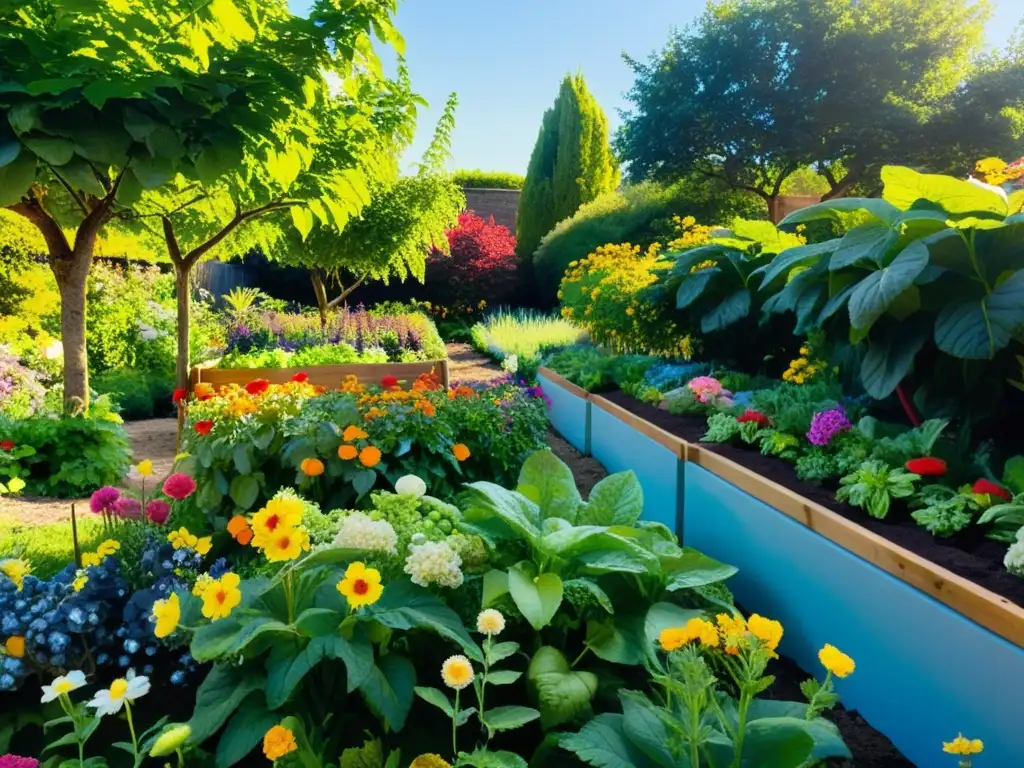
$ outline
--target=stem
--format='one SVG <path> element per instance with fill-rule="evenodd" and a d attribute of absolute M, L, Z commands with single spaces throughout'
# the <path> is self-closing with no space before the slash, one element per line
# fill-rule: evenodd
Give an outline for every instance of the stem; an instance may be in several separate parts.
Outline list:
<path fill-rule="evenodd" d="M 487 680 L 489 669 L 489 659 L 493 637 L 489 636 L 485 642 L 484 667 L 478 694 L 478 716 L 480 720 L 485 726 L 488 732 L 488 742 L 493 736 L 493 731 L 486 722 L 484 716 L 485 710 L 484 705 Z"/>
<path fill-rule="evenodd" d="M 138 743 L 134 727 L 131 709 L 131 704 L 126 699 L 125 704 L 126 713 L 136 758 L 137 760 L 139 756 Z"/>
<path fill-rule="evenodd" d="M 746 721 L 751 697 L 748 689 L 745 685 L 742 690 L 739 704 L 737 733 L 735 741 L 735 753 L 734 764 L 735 768 L 739 768 L 741 764 Z"/>
<path fill-rule="evenodd" d="M 913 427 L 918 427 L 921 423 L 921 419 L 913 405 L 912 401 L 908 395 L 901 382 L 896 388 L 896 392 L 904 411 Z"/>
<path fill-rule="evenodd" d="M 832 677 L 832 672 L 829 670 L 826 675 L 826 679 L 811 698 L 809 702 L 805 719 L 810 720 L 816 715 L 816 702 L 820 694 L 824 691 L 828 690 Z"/>
<path fill-rule="evenodd" d="M 691 711 L 691 728 L 690 737 L 691 765 L 695 768 L 699 768 L 700 764 L 698 735 L 700 730 L 700 721 L 701 711 L 694 701 L 689 702 Z"/>
<path fill-rule="evenodd" d="M 291 581 L 292 572 L 289 570 L 283 574 L 282 582 L 284 589 L 287 608 L 288 622 L 290 625 L 294 620 L 294 608 Z"/>
<path fill-rule="evenodd" d="M 570 667 L 574 668 L 579 661 L 583 658 L 590 649 L 591 648 L 587 645 L 571 664 Z"/>
<path fill-rule="evenodd" d="M 457 745 L 457 724 L 459 709 L 459 697 L 460 693 L 459 689 L 456 689 L 455 693 L 453 714 L 452 721 L 452 734 L 453 760 L 457 758 L 458 754 Z"/>

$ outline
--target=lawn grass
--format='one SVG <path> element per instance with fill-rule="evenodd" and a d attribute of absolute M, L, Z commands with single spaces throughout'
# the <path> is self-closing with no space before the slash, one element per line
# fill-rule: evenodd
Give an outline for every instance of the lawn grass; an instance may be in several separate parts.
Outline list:
<path fill-rule="evenodd" d="M 75 560 L 71 521 L 36 525 L 29 525 L 9 517 L 0 517 L 0 558 L 19 557 L 26 559 L 31 565 L 33 575 L 44 580 L 59 572 Z M 77 526 L 80 544 L 82 551 L 94 550 L 105 537 L 101 520 L 91 516 L 87 518 L 79 518 Z"/>

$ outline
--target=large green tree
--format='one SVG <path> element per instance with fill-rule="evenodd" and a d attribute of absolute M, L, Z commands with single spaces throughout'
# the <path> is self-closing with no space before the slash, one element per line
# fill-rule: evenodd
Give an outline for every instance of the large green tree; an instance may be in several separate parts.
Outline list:
<path fill-rule="evenodd" d="M 928 125 L 942 116 L 951 96 L 970 74 L 982 41 L 989 8 L 985 0 L 717 0 L 690 29 L 675 33 L 664 50 L 642 63 L 627 58 L 637 77 L 628 99 L 633 103 L 615 140 L 633 179 L 675 180 L 695 170 L 762 196 L 776 220 L 777 199 L 787 178 L 800 168 L 813 165 L 829 185 L 824 198 L 840 196 L 890 162 L 911 163 L 930 154 Z"/>
<path fill-rule="evenodd" d="M 0 204 L 30 220 L 41 232 L 60 292 L 66 407 L 85 408 L 89 392 L 85 345 L 85 288 L 98 234 L 112 220 L 138 226 L 148 214 L 157 214 L 178 273 L 226 240 L 242 223 L 275 210 L 291 209 L 294 224 L 307 233 L 316 219 L 342 227 L 362 196 L 353 169 L 335 166 L 315 172 L 316 149 L 330 142 L 331 80 L 344 82 L 359 69 L 375 70 L 370 31 L 387 43 L 401 40 L 390 23 L 398 0 L 368 0 L 352 7 L 327 0 L 316 0 L 307 19 L 292 15 L 284 0 L 255 3 L 230 0 L 171 4 L 157 0 L 0 0 L 0 116 Z M 226 201 L 234 211 L 195 246 L 182 249 L 172 216 L 204 200 Z M 146 207 L 162 194 L 173 197 L 173 207 L 155 211 Z M 64 226 L 73 228 L 74 238 L 66 236 Z"/>
<path fill-rule="evenodd" d="M 619 177 L 618 165 L 611 152 L 607 117 L 587 88 L 582 75 L 564 78 L 556 102 L 543 116 L 541 129 L 531 157 L 520 199 L 517 220 L 518 255 L 528 259 L 536 249 L 541 239 L 559 221 L 573 215 L 581 205 L 616 187 Z"/>

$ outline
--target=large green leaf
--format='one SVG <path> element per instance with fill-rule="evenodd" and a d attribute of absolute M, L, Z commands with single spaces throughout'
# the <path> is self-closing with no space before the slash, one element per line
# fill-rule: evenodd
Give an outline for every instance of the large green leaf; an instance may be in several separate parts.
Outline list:
<path fill-rule="evenodd" d="M 263 676 L 251 668 L 237 667 L 227 663 L 217 663 L 211 669 L 197 691 L 195 708 L 189 724 L 192 730 L 191 743 L 200 744 L 218 731 L 246 697 L 253 692 L 261 689 L 264 682 Z"/>
<path fill-rule="evenodd" d="M 603 608 L 609 614 L 615 614 L 614 607 L 607 593 L 592 579 L 584 577 L 567 580 L 563 585 L 564 598 L 576 605 L 579 598 L 585 606 L 590 606 L 595 602 Z"/>
<path fill-rule="evenodd" d="M 947 305 L 938 315 L 935 327 L 935 342 L 941 350 L 955 357 L 969 359 L 990 359 L 1009 344 L 1012 337 L 1024 327 L 1024 270 L 1015 273 L 986 295 L 977 299 L 970 299 Z"/>
<path fill-rule="evenodd" d="M 810 266 L 819 262 L 827 255 L 833 252 L 841 241 L 837 238 L 824 242 L 797 246 L 786 250 L 774 257 L 770 263 L 761 269 L 763 275 L 759 291 L 777 290 L 780 286 L 784 285 L 789 274 L 794 268 Z"/>
<path fill-rule="evenodd" d="M 13 161 L 0 168 L 0 207 L 10 206 L 19 202 L 27 193 L 35 179 L 37 161 L 34 155 L 26 151 L 21 151 Z"/>
<path fill-rule="evenodd" d="M 662 569 L 666 576 L 666 590 L 672 592 L 682 589 L 704 586 L 724 581 L 739 572 L 736 567 L 722 563 L 693 548 L 684 548 L 679 555 L 661 558 Z"/>
<path fill-rule="evenodd" d="M 347 686 L 349 694 L 363 684 L 373 672 L 373 646 L 366 638 L 364 633 L 360 632 L 350 641 L 338 635 L 326 635 L 313 638 L 307 645 L 296 653 L 292 645 L 283 643 L 274 648 L 267 662 L 266 700 L 270 709 L 277 709 L 283 705 L 308 672 L 325 659 L 340 659 L 345 663 L 347 674 Z"/>
<path fill-rule="evenodd" d="M 892 322 L 874 330 L 860 368 L 861 383 L 867 393 L 878 400 L 888 397 L 913 368 L 914 360 L 926 341 L 930 332 L 928 317 L 918 316 L 901 323 Z"/>
<path fill-rule="evenodd" d="M 812 757 L 817 760 L 824 760 L 828 758 L 851 758 L 851 754 L 844 742 L 837 725 L 821 717 L 806 721 L 806 704 L 801 702 L 764 699 L 754 699 L 749 706 L 747 723 L 767 718 L 788 718 L 806 722 L 808 732 L 814 741 Z"/>
<path fill-rule="evenodd" d="M 554 617 L 562 600 L 563 586 L 561 578 L 557 574 L 551 573 L 537 574 L 531 563 L 523 562 L 509 569 L 509 590 L 512 598 L 523 615 L 535 630 L 539 630 L 549 624 Z"/>
<path fill-rule="evenodd" d="M 60 167 L 59 172 L 61 177 L 65 179 L 73 189 L 84 191 L 97 197 L 103 197 L 106 191 L 90 165 L 80 158 L 76 157 L 71 161 Z"/>
<path fill-rule="evenodd" d="M 793 718 L 764 718 L 747 723 L 744 739 L 742 767 L 747 768 L 799 768 L 805 765 L 813 752 L 815 744 L 809 730 L 807 721 Z"/>
<path fill-rule="evenodd" d="M 558 650 L 549 646 L 542 646 L 534 656 L 526 673 L 531 694 L 540 711 L 542 728 L 548 729 L 567 722 L 582 714 L 590 711 L 591 702 L 598 688 L 598 677 L 592 673 L 583 671 L 572 671 L 564 655 Z"/>
<path fill-rule="evenodd" d="M 240 762 L 255 749 L 269 729 L 280 721 L 281 715 L 269 711 L 260 692 L 255 692 L 248 696 L 231 717 L 217 744 L 215 759 L 217 768 L 228 768 Z"/>
<path fill-rule="evenodd" d="M 539 507 L 541 519 L 555 517 L 564 519 L 572 523 L 576 522 L 577 512 L 582 500 L 576 486 L 571 469 L 550 450 L 546 449 L 534 452 L 526 459 L 519 474 L 517 491 Z"/>
<path fill-rule="evenodd" d="M 643 619 L 635 615 L 606 616 L 602 621 L 591 620 L 587 622 L 586 645 L 600 658 L 609 662 L 628 665 L 637 665 L 643 662 L 644 654 L 644 624 Z"/>
<path fill-rule="evenodd" d="M 716 276 L 720 274 L 720 270 L 716 268 L 705 268 L 695 273 L 684 276 L 676 292 L 676 308 L 682 310 L 689 307 L 702 296 L 705 290 Z"/>
<path fill-rule="evenodd" d="M 190 652 L 197 661 L 210 661 L 243 652 L 248 645 L 259 637 L 269 634 L 291 635 L 291 630 L 288 625 L 266 616 L 240 617 L 237 621 L 234 616 L 214 621 L 198 629 L 193 636 Z"/>
<path fill-rule="evenodd" d="M 485 748 L 480 748 L 471 753 L 460 752 L 458 758 L 452 768 L 528 768 L 528 763 L 518 754 L 507 751 L 492 751 Z"/>
<path fill-rule="evenodd" d="M 470 658 L 482 660 L 482 652 L 467 632 L 459 615 L 429 591 L 412 583 L 406 577 L 386 585 L 381 600 L 365 609 L 365 617 L 371 618 L 392 629 L 409 630 L 416 628 L 429 629 L 459 644 Z"/>
<path fill-rule="evenodd" d="M 39 135 L 37 136 L 21 136 L 22 141 L 26 147 L 46 163 L 57 166 L 61 166 L 69 162 L 74 154 L 74 143 L 66 138 Z"/>
<path fill-rule="evenodd" d="M 2 132 L 4 127 L 0 122 L 0 168 L 7 166 L 17 158 L 21 151 L 21 144 L 17 139 L 12 136 L 4 136 Z"/>
<path fill-rule="evenodd" d="M 882 266 L 886 254 L 899 239 L 899 233 L 886 224 L 876 220 L 852 228 L 844 236 L 829 261 L 829 270 L 835 271 L 859 262 L 871 262 L 878 266 Z"/>
<path fill-rule="evenodd" d="M 849 298 L 849 310 L 851 325 L 857 329 L 868 329 L 886 311 L 891 303 L 914 282 L 928 264 L 929 252 L 926 246 L 919 241 L 907 247 L 887 266 L 870 274 L 860 282 Z"/>
<path fill-rule="evenodd" d="M 939 174 L 924 174 L 905 167 L 895 166 L 884 166 L 881 175 L 884 186 L 883 198 L 903 210 L 909 209 L 915 202 L 924 201 L 937 205 L 950 214 L 989 213 L 1007 216 L 1007 201 L 998 194 L 961 179 Z"/>
<path fill-rule="evenodd" d="M 222 177 L 239 168 L 242 160 L 242 153 L 239 146 L 231 144 L 218 144 L 204 148 L 195 161 L 196 171 L 201 181 L 206 184 L 213 184 Z"/>
<path fill-rule="evenodd" d="M 624 730 L 624 716 L 616 714 L 602 714 L 589 721 L 578 733 L 567 733 L 560 735 L 559 745 L 582 761 L 598 768 L 683 768 L 672 762 L 663 764 L 654 762 L 629 740 Z"/>
<path fill-rule="evenodd" d="M 635 691 L 619 691 L 619 697 L 623 711 L 623 730 L 630 742 L 638 748 L 653 761 L 660 765 L 675 765 L 675 760 L 668 746 L 672 740 L 664 722 L 656 709 L 644 695 Z"/>
<path fill-rule="evenodd" d="M 721 301 L 721 302 L 704 313 L 701 319 L 701 328 L 704 333 L 711 333 L 722 330 L 749 315 L 751 307 L 751 291 L 745 287 L 741 287 Z"/>
<path fill-rule="evenodd" d="M 887 224 L 892 224 L 901 211 L 889 201 L 876 198 L 839 198 L 813 205 L 796 211 L 788 215 L 778 225 L 780 229 L 791 228 L 799 224 L 824 218 L 839 220 L 838 214 L 862 211 Z"/>
<path fill-rule="evenodd" d="M 586 506 L 580 515 L 580 525 L 634 525 L 644 510 L 644 490 L 632 469 L 622 472 L 617 472 L 604 478 L 591 490 Z"/>
<path fill-rule="evenodd" d="M 416 687 L 416 669 L 406 657 L 392 651 L 379 660 L 359 689 L 371 710 L 379 717 L 385 721 L 385 726 L 394 731 L 400 731 L 404 726 L 413 702 L 413 692 Z"/>
<path fill-rule="evenodd" d="M 508 490 L 497 484 L 482 481 L 468 484 L 466 492 L 467 507 L 463 518 L 468 522 L 494 517 L 500 520 L 514 532 L 531 543 L 540 535 L 541 518 L 538 506 L 521 494 Z"/>
<path fill-rule="evenodd" d="M 253 475 L 237 475 L 232 479 L 229 492 L 232 499 L 238 506 L 244 510 L 248 510 L 252 507 L 259 495 L 259 482 Z"/>

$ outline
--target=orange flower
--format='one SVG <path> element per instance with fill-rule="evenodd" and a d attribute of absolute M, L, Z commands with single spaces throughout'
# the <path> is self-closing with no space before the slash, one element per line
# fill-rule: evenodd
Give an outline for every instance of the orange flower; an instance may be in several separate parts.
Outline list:
<path fill-rule="evenodd" d="M 351 424 L 350 426 L 346 427 L 342 436 L 344 441 L 349 442 L 359 439 L 364 439 L 368 438 L 368 434 L 364 430 L 359 427 Z"/>
<path fill-rule="evenodd" d="M 470 449 L 464 444 L 458 443 L 453 446 L 453 453 L 456 459 L 460 462 L 467 460 L 471 455 Z"/>
<path fill-rule="evenodd" d="M 355 376 L 350 374 L 351 375 L 346 376 L 340 388 L 340 391 L 346 393 L 361 394 L 365 391 L 365 387 L 361 384 Z"/>
<path fill-rule="evenodd" d="M 325 468 L 323 462 L 316 458 L 310 457 L 303 460 L 300 465 L 301 471 L 306 475 L 310 477 L 315 477 L 323 474 Z"/>
<path fill-rule="evenodd" d="M 355 458 L 358 456 L 359 452 L 355 446 L 342 444 L 344 445 L 339 446 L 337 453 L 338 457 L 343 460 L 350 460 Z"/>
<path fill-rule="evenodd" d="M 15 658 L 23 658 L 25 654 L 25 637 L 16 635 L 7 638 L 4 645 L 6 652 L 11 656 Z"/>
<path fill-rule="evenodd" d="M 449 399 L 466 398 L 472 398 L 476 396 L 476 392 L 471 388 L 465 385 L 461 385 L 453 389 L 450 389 L 448 393 Z"/>
<path fill-rule="evenodd" d="M 368 468 L 374 467 L 380 462 L 382 455 L 379 449 L 373 446 L 367 446 L 360 451 L 359 456 L 359 462 Z"/>
<path fill-rule="evenodd" d="M 433 403 L 425 399 L 417 401 L 414 405 L 414 408 L 418 410 L 428 417 L 434 417 L 436 414 L 436 409 Z"/>
<path fill-rule="evenodd" d="M 232 537 L 241 545 L 246 546 L 250 543 L 253 537 L 253 533 L 247 519 L 242 515 L 235 515 L 229 522 L 227 526 L 227 530 Z"/>
<path fill-rule="evenodd" d="M 388 415 L 388 411 L 385 409 L 377 407 L 373 407 L 368 410 L 364 416 L 365 421 L 370 421 L 376 418 L 384 417 Z"/>
<path fill-rule="evenodd" d="M 212 398 L 215 394 L 213 386 L 207 383 L 198 383 L 195 387 L 193 393 L 196 399 L 202 401 Z"/>

